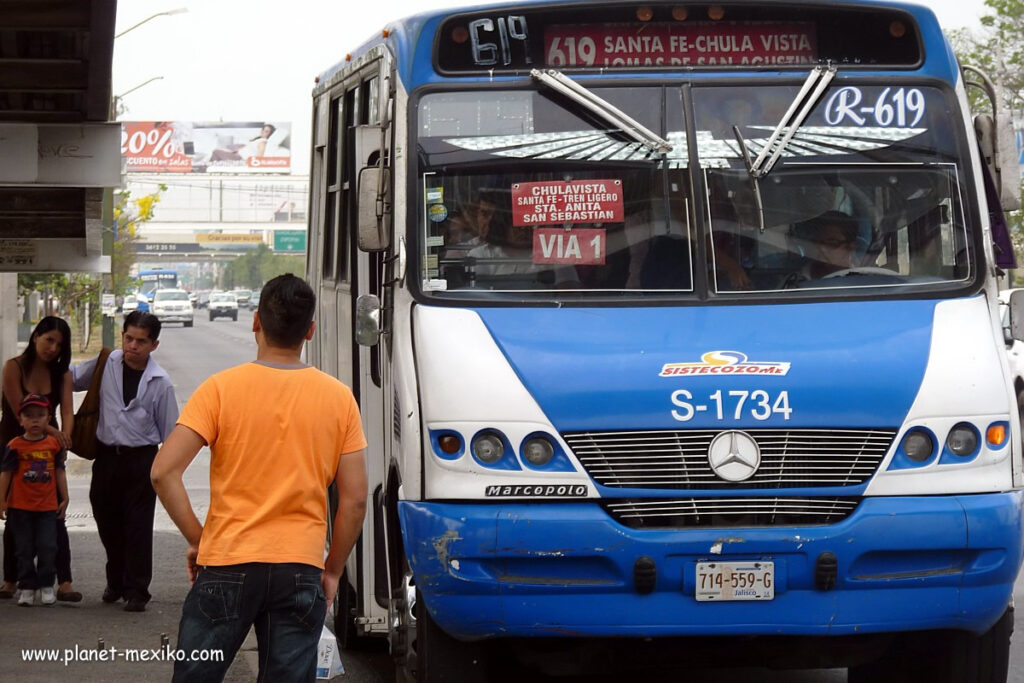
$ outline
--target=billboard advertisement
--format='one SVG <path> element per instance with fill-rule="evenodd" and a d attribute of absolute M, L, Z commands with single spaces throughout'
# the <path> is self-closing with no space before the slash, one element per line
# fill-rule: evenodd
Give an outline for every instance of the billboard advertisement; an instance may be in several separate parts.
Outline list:
<path fill-rule="evenodd" d="M 126 173 L 241 173 L 246 174 L 291 173 L 291 122 L 183 122 L 161 121 L 156 122 L 122 122 L 121 151 Z"/>

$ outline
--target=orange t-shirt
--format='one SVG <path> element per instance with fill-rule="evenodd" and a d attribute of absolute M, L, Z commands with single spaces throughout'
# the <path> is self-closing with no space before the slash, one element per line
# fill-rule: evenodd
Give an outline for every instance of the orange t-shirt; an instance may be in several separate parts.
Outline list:
<path fill-rule="evenodd" d="M 210 505 L 200 543 L 197 564 L 217 566 L 252 562 L 273 563 L 303 563 L 323 568 L 328 513 L 327 488 L 335 477 L 340 455 L 366 448 L 357 404 L 349 388 L 336 379 L 312 367 L 288 368 L 252 362 L 212 375 L 194 392 L 177 421 L 200 435 L 210 446 Z"/>
<path fill-rule="evenodd" d="M 56 469 L 64 469 L 66 455 L 56 438 L 48 434 L 39 440 L 31 441 L 21 436 L 13 438 L 7 446 L 0 469 L 13 472 L 8 500 L 8 506 L 15 509 L 33 511 L 53 511 L 58 509 L 57 496 Z"/>

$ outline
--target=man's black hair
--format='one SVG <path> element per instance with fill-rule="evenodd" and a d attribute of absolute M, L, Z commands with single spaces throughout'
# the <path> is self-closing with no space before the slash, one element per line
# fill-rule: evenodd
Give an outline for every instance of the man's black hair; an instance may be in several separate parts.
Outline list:
<path fill-rule="evenodd" d="M 817 241 L 819 233 L 829 224 L 838 227 L 846 241 L 854 241 L 858 234 L 858 224 L 852 216 L 836 210 L 831 210 L 796 225 L 797 235 L 812 241 Z"/>
<path fill-rule="evenodd" d="M 158 317 L 148 312 L 136 310 L 125 316 L 122 332 L 126 332 L 129 326 L 137 327 L 146 330 L 148 336 L 151 342 L 158 340 L 162 325 Z"/>
<path fill-rule="evenodd" d="M 261 292 L 258 310 L 261 327 L 268 342 L 273 346 L 281 348 L 294 348 L 302 344 L 312 322 L 316 306 L 316 297 L 313 291 L 303 279 L 292 274 L 288 273 L 274 278 L 265 284 Z"/>

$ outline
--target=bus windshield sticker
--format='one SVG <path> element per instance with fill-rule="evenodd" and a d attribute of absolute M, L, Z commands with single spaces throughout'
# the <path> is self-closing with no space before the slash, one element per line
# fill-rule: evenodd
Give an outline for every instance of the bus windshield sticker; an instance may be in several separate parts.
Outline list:
<path fill-rule="evenodd" d="M 606 231 L 602 229 L 575 229 L 569 230 L 559 227 L 543 228 L 533 230 L 533 242 L 532 261 L 536 264 L 605 265 L 606 247 Z"/>
<path fill-rule="evenodd" d="M 517 226 L 586 223 L 621 223 L 624 219 L 622 180 L 597 179 L 591 180 L 516 183 L 512 185 L 513 225 Z"/>
<path fill-rule="evenodd" d="M 428 209 L 428 217 L 430 221 L 437 223 L 443 222 L 448 216 L 448 211 L 444 204 L 431 204 Z"/>
<path fill-rule="evenodd" d="M 548 66 L 561 67 L 571 66 L 588 67 L 701 65 L 738 65 L 759 64 L 778 65 L 813 64 L 819 60 L 814 24 L 799 22 L 752 22 L 741 24 L 734 22 L 702 22 L 683 25 L 663 23 L 643 25 L 642 33 L 632 24 L 555 25 L 547 27 L 544 33 L 544 52 Z"/>
<path fill-rule="evenodd" d="M 429 204 L 438 204 L 444 202 L 444 188 L 442 187 L 426 188 L 426 202 Z"/>
<path fill-rule="evenodd" d="M 787 374 L 790 368 L 790 362 L 749 361 L 747 355 L 739 351 L 720 350 L 704 353 L 701 357 L 701 362 L 666 363 L 658 376 L 667 377 L 704 374 L 719 375 L 738 375 L 783 376 Z"/>
<path fill-rule="evenodd" d="M 874 101 L 866 100 L 860 88 L 846 85 L 833 93 L 826 102 L 825 111 L 825 122 L 831 126 L 837 126 L 845 122 L 861 127 L 868 125 L 883 127 L 912 128 L 918 124 L 926 113 L 926 101 L 923 92 L 916 88 L 884 88 Z"/>

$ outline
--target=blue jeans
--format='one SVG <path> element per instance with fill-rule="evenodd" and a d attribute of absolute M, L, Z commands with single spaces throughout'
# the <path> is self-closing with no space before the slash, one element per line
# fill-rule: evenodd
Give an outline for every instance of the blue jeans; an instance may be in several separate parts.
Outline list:
<path fill-rule="evenodd" d="M 255 625 L 259 654 L 259 682 L 310 682 L 315 680 L 318 643 L 327 609 L 326 598 L 321 585 L 322 570 L 309 565 L 293 563 L 249 563 L 235 565 L 202 567 L 183 605 L 177 644 L 185 659 L 191 659 L 192 651 L 206 651 L 208 660 L 211 649 L 223 652 L 222 661 L 175 661 L 173 681 L 184 683 L 221 681 L 251 627 Z"/>
<path fill-rule="evenodd" d="M 57 535 L 57 514 L 56 510 L 46 511 L 34 511 L 8 508 L 8 525 L 12 528 L 17 562 L 17 572 L 18 588 L 34 590 L 40 588 L 53 586 L 56 573 Z"/>

